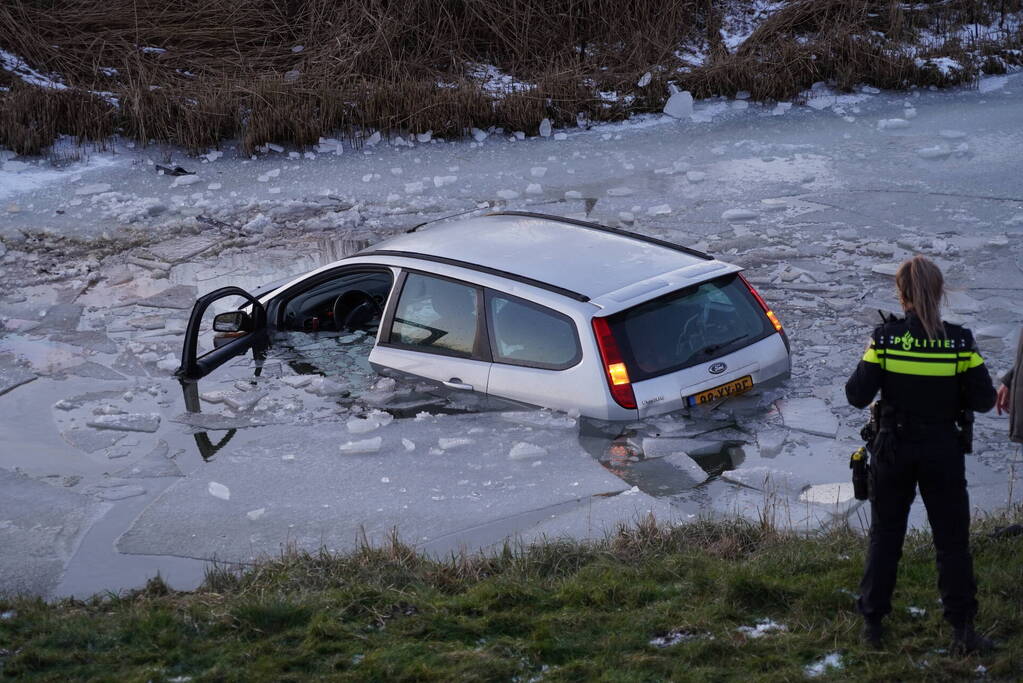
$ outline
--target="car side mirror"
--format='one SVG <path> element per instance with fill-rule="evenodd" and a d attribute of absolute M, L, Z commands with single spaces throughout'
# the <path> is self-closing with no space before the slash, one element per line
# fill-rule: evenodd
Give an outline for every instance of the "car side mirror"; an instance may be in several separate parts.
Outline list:
<path fill-rule="evenodd" d="M 253 329 L 252 319 L 248 313 L 244 311 L 233 311 L 218 314 L 214 317 L 213 328 L 214 332 L 231 333 L 237 333 L 248 332 Z"/>

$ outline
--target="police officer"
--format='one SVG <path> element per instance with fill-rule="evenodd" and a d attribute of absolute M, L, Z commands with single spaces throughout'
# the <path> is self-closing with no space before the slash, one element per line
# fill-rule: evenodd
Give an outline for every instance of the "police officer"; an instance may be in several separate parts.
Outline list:
<path fill-rule="evenodd" d="M 902 263 L 896 274 L 896 287 L 906 318 L 894 318 L 875 329 L 866 352 L 845 386 L 849 404 L 862 409 L 870 404 L 879 390 L 886 413 L 888 447 L 872 452 L 870 495 L 871 521 L 868 555 L 857 606 L 864 619 L 863 639 L 873 647 L 880 647 L 883 633 L 882 620 L 889 613 L 911 505 L 918 485 L 932 530 L 944 615 L 953 627 L 953 650 L 964 653 L 992 649 L 992 642 L 974 631 L 974 618 L 977 611 L 976 590 L 969 544 L 970 513 L 964 459 L 955 420 L 960 410 L 986 412 L 994 406 L 997 394 L 969 329 L 940 320 L 940 303 L 945 291 L 940 268 L 921 255 Z"/>

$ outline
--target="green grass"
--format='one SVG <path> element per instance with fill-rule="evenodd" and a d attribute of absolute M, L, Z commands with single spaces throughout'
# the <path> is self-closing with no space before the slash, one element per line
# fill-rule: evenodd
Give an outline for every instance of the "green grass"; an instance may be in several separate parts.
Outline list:
<path fill-rule="evenodd" d="M 843 528 L 808 537 L 784 534 L 743 522 L 700 522 L 678 527 L 659 527 L 652 522 L 618 532 L 599 544 L 550 543 L 488 557 L 462 556 L 436 562 L 398 543 L 341 556 L 291 554 L 267 561 L 241 574 L 216 568 L 196 592 L 171 592 L 157 577 L 144 589 L 127 595 L 50 603 L 29 598 L 0 598 L 0 611 L 17 613 L 0 622 L 0 678 L 55 681 L 68 679 L 161 681 L 190 676 L 192 681 L 384 680 L 563 681 L 752 680 L 783 681 L 804 679 L 804 668 L 830 652 L 840 652 L 845 669 L 827 673 L 819 680 L 975 680 L 982 664 L 988 680 L 1019 680 L 1023 675 L 1023 537 L 990 539 L 991 528 L 1023 519 L 1023 509 L 975 524 L 973 546 L 981 600 L 980 628 L 1002 644 L 994 654 L 959 658 L 945 653 L 950 637 L 937 600 L 936 575 L 929 535 L 917 532 L 908 536 L 885 650 L 874 653 L 858 643 L 860 620 L 852 605 L 864 559 L 865 539 Z M 786 630 L 752 640 L 736 629 L 765 618 L 785 625 Z M 650 639 L 676 630 L 698 636 L 664 649 L 652 646 Z M 925 608 L 925 616 L 911 616 L 908 606 Z"/>

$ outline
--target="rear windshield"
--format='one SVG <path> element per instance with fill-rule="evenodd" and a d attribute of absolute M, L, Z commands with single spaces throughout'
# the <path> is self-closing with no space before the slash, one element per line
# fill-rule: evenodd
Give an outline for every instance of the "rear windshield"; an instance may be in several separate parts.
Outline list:
<path fill-rule="evenodd" d="M 709 361 L 760 340 L 775 331 L 763 311 L 736 273 L 671 293 L 611 316 L 608 319 L 633 383 Z"/>

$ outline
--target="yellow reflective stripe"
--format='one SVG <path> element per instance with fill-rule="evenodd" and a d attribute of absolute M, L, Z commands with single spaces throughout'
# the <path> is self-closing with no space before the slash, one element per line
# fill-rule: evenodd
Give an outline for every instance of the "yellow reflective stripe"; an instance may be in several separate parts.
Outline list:
<path fill-rule="evenodd" d="M 888 371 L 898 374 L 937 377 L 947 377 L 956 376 L 958 369 L 957 364 L 947 363 L 934 363 L 906 360 L 900 360 L 889 357 L 885 361 L 883 368 Z"/>
<path fill-rule="evenodd" d="M 954 360 L 965 353 L 955 353 L 957 352 L 945 353 L 904 351 L 901 349 L 886 349 L 882 348 L 876 352 L 880 355 L 891 354 L 895 354 L 903 356 L 919 358 L 931 358 L 949 360 Z"/>
<path fill-rule="evenodd" d="M 879 363 L 879 358 L 877 353 L 873 346 L 869 346 L 862 359 L 863 361 L 876 364 Z"/>
<path fill-rule="evenodd" d="M 964 372 L 968 370 L 984 364 L 983 358 L 977 352 L 971 352 L 967 357 L 963 358 L 961 357 L 957 364 L 957 372 Z"/>

